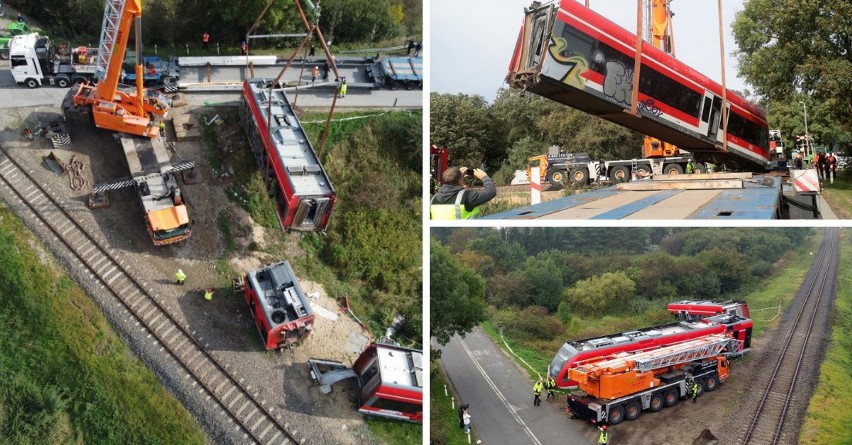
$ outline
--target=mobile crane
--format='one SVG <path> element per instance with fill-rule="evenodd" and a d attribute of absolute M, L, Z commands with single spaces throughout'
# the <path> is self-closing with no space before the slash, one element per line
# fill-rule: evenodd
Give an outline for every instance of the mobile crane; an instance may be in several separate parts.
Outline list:
<path fill-rule="evenodd" d="M 68 92 L 62 104 L 63 113 L 68 121 L 87 122 L 93 119 L 96 127 L 117 132 L 116 136 L 124 151 L 131 177 L 95 185 L 89 204 L 107 202 L 104 194 L 108 191 L 130 186 L 134 187 L 145 211 L 145 224 L 154 245 L 167 245 L 190 237 L 190 220 L 176 177 L 177 172 L 194 168 L 193 161 L 185 161 L 173 166 L 154 119 L 155 115 L 164 118 L 172 104 L 160 91 L 143 89 L 143 68 L 141 60 L 141 0 L 106 0 L 99 48 L 96 54 L 95 78 L 100 80 L 95 84 L 83 83 Z M 118 87 L 131 26 L 135 29 L 135 88 L 130 86 Z"/>
<path fill-rule="evenodd" d="M 95 76 L 99 80 L 97 84 L 81 84 L 73 95 L 73 103 L 76 108 L 82 108 L 86 113 L 90 107 L 96 126 L 104 129 L 153 138 L 159 135 L 159 128 L 153 124 L 152 115 L 165 116 L 170 106 L 168 98 L 152 90 L 147 94 L 143 87 L 144 69 L 141 59 L 141 0 L 106 0 L 103 25 L 97 57 Z M 135 78 L 137 82 L 134 88 L 118 89 L 131 24 L 134 28 L 136 49 Z"/>
<path fill-rule="evenodd" d="M 699 386 L 698 394 L 714 390 L 729 378 L 729 362 L 727 352 L 737 350 L 737 341 L 725 333 L 711 335 L 664 347 L 633 353 L 621 353 L 592 359 L 570 370 L 571 379 L 578 382 L 581 390 L 570 394 L 567 401 L 569 410 L 573 416 L 589 419 L 598 424 L 604 423 L 617 424 L 625 420 L 636 420 L 644 410 L 659 411 L 664 407 L 671 407 L 691 392 L 693 382 Z"/>

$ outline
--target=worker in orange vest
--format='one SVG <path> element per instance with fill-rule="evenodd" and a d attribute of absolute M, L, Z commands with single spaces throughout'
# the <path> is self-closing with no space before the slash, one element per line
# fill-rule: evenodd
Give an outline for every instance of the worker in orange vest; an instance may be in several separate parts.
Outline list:
<path fill-rule="evenodd" d="M 210 36 L 207 32 L 203 32 L 205 33 L 202 36 L 202 48 L 207 51 L 208 47 Z"/>
<path fill-rule="evenodd" d="M 314 66 L 311 71 L 312 80 L 312 84 L 313 84 L 318 76 L 319 70 L 318 66 Z"/>

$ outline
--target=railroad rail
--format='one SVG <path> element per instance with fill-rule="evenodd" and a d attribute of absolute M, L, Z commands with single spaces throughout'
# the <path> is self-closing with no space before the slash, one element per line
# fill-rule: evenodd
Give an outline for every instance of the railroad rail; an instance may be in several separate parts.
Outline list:
<path fill-rule="evenodd" d="M 790 401 L 797 386 L 799 374 L 807 352 L 816 317 L 821 308 L 820 304 L 823 296 L 831 287 L 827 285 L 832 265 L 836 256 L 838 241 L 837 229 L 827 229 L 820 253 L 818 268 L 807 288 L 805 298 L 792 324 L 788 325 L 789 332 L 768 381 L 759 404 L 745 432 L 742 443 L 769 443 L 774 445 L 780 442 L 787 412 L 791 407 Z"/>
<path fill-rule="evenodd" d="M 174 318 L 148 289 L 129 273 L 123 262 L 114 256 L 106 245 L 89 232 L 41 185 L 4 149 L 0 148 L 0 186 L 8 188 L 15 196 L 57 240 L 61 241 L 79 263 L 136 319 L 137 323 L 154 338 L 164 352 L 171 356 L 194 381 L 238 424 L 246 442 L 281 445 L 306 443 L 306 439 L 296 440 L 296 431 L 273 414 L 264 401 L 258 401 L 244 384 L 211 355 L 187 327 Z"/>

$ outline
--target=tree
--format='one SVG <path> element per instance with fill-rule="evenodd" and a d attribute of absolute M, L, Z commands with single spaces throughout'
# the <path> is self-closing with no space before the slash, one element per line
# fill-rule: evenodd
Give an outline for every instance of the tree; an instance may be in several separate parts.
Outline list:
<path fill-rule="evenodd" d="M 430 253 L 431 335 L 441 344 L 447 344 L 453 335 L 468 333 L 481 322 L 486 319 L 484 295 L 485 283 L 483 279 L 477 275 L 470 269 L 459 264 L 444 246 L 434 240 L 430 240 Z"/>
<path fill-rule="evenodd" d="M 852 27 L 848 21 L 852 14 L 852 3 L 847 1 L 813 0 L 805 2 L 794 0 L 771 1 L 767 0 L 749 0 L 735 18 L 733 25 L 734 38 L 738 46 L 739 73 L 755 88 L 757 95 L 767 98 L 774 104 L 785 104 L 794 108 L 796 104 L 793 100 L 799 93 L 813 99 L 804 101 L 810 105 L 823 104 L 826 111 L 808 118 L 815 124 L 831 127 L 833 122 L 845 123 L 843 132 L 850 133 L 849 123 L 852 119 L 852 60 Z"/>
<path fill-rule="evenodd" d="M 550 258 L 538 257 L 533 257 L 527 258 L 525 265 L 523 274 L 525 283 L 529 289 L 534 304 L 544 307 L 550 312 L 555 311 L 561 299 L 563 285 L 561 271 L 554 261 Z"/>
<path fill-rule="evenodd" d="M 624 272 L 608 272 L 579 282 L 565 291 L 564 297 L 567 302 L 581 311 L 593 315 L 597 315 L 603 312 L 617 302 L 625 302 L 635 295 L 636 285 Z"/>
<path fill-rule="evenodd" d="M 518 269 L 523 263 L 525 256 L 524 250 L 518 242 L 509 242 L 503 239 L 499 230 L 490 230 L 484 236 L 470 241 L 468 244 L 469 249 L 483 253 L 493 258 L 499 270 L 503 272 L 509 272 Z"/>
<path fill-rule="evenodd" d="M 430 96 L 431 144 L 448 147 L 453 164 L 461 166 L 478 166 L 484 162 L 489 167 L 498 168 L 505 157 L 506 148 L 488 111 L 488 105 L 483 97 L 463 94 L 446 94 L 432 93 Z"/>

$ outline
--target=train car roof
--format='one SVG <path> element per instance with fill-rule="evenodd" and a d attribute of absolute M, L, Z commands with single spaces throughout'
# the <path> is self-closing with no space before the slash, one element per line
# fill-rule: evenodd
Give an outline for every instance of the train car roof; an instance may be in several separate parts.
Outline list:
<path fill-rule="evenodd" d="M 416 388 L 422 391 L 423 383 L 423 369 L 422 352 L 417 350 L 379 343 L 375 344 L 377 357 L 379 362 L 379 367 L 383 384 L 392 384 L 403 387 Z"/>
<path fill-rule="evenodd" d="M 248 273 L 247 278 L 248 285 L 255 290 L 268 325 L 273 329 L 279 325 L 291 322 L 314 314 L 306 295 L 302 289 L 292 269 L 287 261 L 282 261 Z"/>
<path fill-rule="evenodd" d="M 275 147 L 276 155 L 293 188 L 295 194 L 303 196 L 316 195 L 327 195 L 334 192 L 332 185 L 286 95 L 283 88 L 274 88 L 270 91 L 271 82 L 266 80 L 247 80 L 246 82 L 261 116 L 263 125 L 268 128 L 270 141 Z M 269 124 L 267 110 L 271 100 L 271 124 Z"/>

